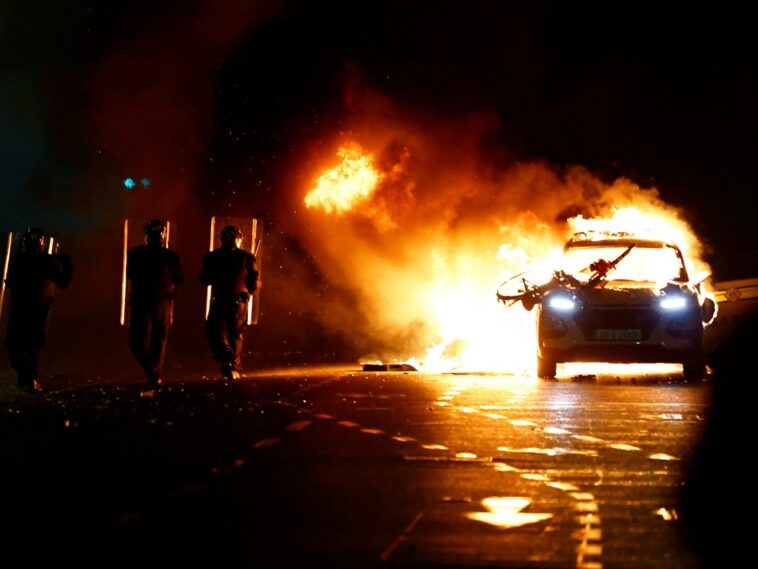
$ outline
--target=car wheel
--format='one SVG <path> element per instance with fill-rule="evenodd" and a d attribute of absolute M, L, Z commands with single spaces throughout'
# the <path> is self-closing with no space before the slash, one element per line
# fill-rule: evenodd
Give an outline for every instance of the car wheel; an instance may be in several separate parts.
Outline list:
<path fill-rule="evenodd" d="M 556 374 L 557 362 L 549 358 L 544 358 L 537 355 L 537 374 L 539 378 L 548 379 L 554 379 Z"/>
<path fill-rule="evenodd" d="M 702 381 L 705 375 L 705 359 L 701 356 L 696 356 L 684 362 L 683 363 L 683 375 L 686 382 L 695 382 Z"/>

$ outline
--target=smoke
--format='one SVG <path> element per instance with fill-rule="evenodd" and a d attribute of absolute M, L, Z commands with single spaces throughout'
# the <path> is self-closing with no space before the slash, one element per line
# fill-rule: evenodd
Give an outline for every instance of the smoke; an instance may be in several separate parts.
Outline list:
<path fill-rule="evenodd" d="M 138 187 L 126 196 L 129 213 L 157 216 L 174 216 L 185 207 L 192 205 L 194 191 L 208 181 L 209 147 L 215 128 L 216 77 L 226 57 L 242 40 L 252 25 L 270 17 L 274 10 L 274 2 L 237 2 L 227 0 L 200 3 L 164 22 L 153 20 L 135 33 L 127 35 L 119 45 L 104 57 L 94 83 L 94 102 L 90 116 L 90 133 L 99 150 L 106 158 L 106 168 L 117 176 L 151 180 L 148 189 Z M 112 189 L 119 186 L 117 178 L 110 180 Z"/>
<path fill-rule="evenodd" d="M 37 219 L 43 217 L 45 206 L 53 203 L 77 216 L 79 223 L 60 228 L 46 225 L 74 260 L 75 272 L 71 288 L 60 293 L 53 315 L 50 346 L 45 352 L 57 371 L 69 366 L 80 372 L 83 360 L 90 369 L 123 369 L 124 362 L 134 362 L 117 324 L 120 297 L 122 238 L 121 225 L 125 217 L 136 220 L 138 228 L 150 218 L 171 219 L 178 227 L 176 243 L 187 277 L 177 300 L 172 343 L 186 346 L 185 353 L 195 353 L 202 344 L 202 291 L 197 281 L 200 257 L 207 246 L 207 230 L 211 203 L 210 150 L 217 124 L 217 79 L 226 59 L 244 40 L 249 29 L 275 15 L 277 2 L 239 2 L 224 0 L 149 6 L 139 9 L 114 7 L 100 10 L 99 30 L 113 26 L 113 34 L 100 38 L 96 57 L 81 64 L 74 76 L 56 76 L 65 98 L 53 100 L 47 126 L 53 144 L 77 171 L 77 184 L 65 195 L 51 186 L 45 203 L 38 205 Z M 129 176 L 138 182 L 132 190 L 121 182 Z M 168 364 L 181 352 L 170 349 Z M 122 16 L 121 26 L 113 22 Z"/>
<path fill-rule="evenodd" d="M 437 355 L 460 357 L 493 350 L 513 362 L 524 358 L 506 347 L 512 338 L 532 336 L 533 324 L 526 312 L 505 314 L 495 301 L 495 289 L 505 278 L 539 265 L 564 243 L 571 230 L 566 219 L 579 215 L 589 217 L 609 215 L 615 207 L 634 206 L 674 220 L 688 236 L 693 234 L 676 209 L 664 203 L 655 188 L 641 188 L 626 178 L 606 183 L 581 166 L 558 167 L 541 160 L 522 160 L 497 139 L 501 125 L 496 115 L 481 112 L 454 118 L 433 115 L 396 105 L 376 90 L 353 88 L 348 95 L 349 109 L 342 133 L 310 160 L 311 167 L 291 193 L 289 211 L 301 210 L 291 224 L 331 284 L 351 293 L 343 298 L 335 296 L 313 308 L 325 326 L 348 337 L 360 338 L 364 355 L 382 358 L 430 357 L 424 352 L 433 346 Z M 372 158 L 380 180 L 370 197 L 343 214 L 313 207 L 303 211 L 303 199 L 321 172 L 334 166 L 339 144 L 359 145 Z M 694 242 L 690 252 L 700 254 Z"/>

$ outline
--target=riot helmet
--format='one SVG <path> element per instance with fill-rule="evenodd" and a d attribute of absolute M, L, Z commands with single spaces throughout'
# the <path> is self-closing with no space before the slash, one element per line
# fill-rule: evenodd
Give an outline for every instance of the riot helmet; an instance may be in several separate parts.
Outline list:
<path fill-rule="evenodd" d="M 166 224 L 164 221 L 157 219 L 149 220 L 144 228 L 145 238 L 146 243 L 163 246 L 165 243 L 167 228 Z"/>
<path fill-rule="evenodd" d="M 45 235 L 43 230 L 38 227 L 31 227 L 30 225 L 22 235 L 21 244 L 22 251 L 36 251 L 40 252 L 44 250 L 44 243 Z"/>
<path fill-rule="evenodd" d="M 220 235 L 222 247 L 229 249 L 240 248 L 242 244 L 243 234 L 239 227 L 232 225 L 230 225 L 223 228 Z"/>

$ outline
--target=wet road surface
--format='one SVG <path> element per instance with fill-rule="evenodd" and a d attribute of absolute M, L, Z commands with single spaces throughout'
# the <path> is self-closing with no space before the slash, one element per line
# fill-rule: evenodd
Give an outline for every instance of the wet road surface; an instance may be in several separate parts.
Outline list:
<path fill-rule="evenodd" d="M 163 387 L 149 390 L 134 378 L 108 378 L 95 382 L 80 380 L 36 398 L 2 390 L 2 462 L 4 515 L 10 534 L 33 557 L 130 564 L 226 566 L 239 563 L 260 567 L 557 567 L 593 569 L 603 567 L 699 567 L 698 561 L 680 532 L 679 493 L 708 416 L 710 384 L 686 385 L 662 376 L 617 381 L 611 377 L 585 382 L 568 377 L 553 383 L 512 376 L 361 372 L 354 367 L 302 368 L 256 373 L 234 384 L 177 374 Z M 46 546 L 36 547 L 42 535 Z"/>

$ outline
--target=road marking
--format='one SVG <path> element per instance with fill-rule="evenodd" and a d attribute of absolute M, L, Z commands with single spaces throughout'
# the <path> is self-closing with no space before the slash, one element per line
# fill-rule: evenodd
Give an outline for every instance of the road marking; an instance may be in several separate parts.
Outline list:
<path fill-rule="evenodd" d="M 562 428 L 554 427 L 547 427 L 542 431 L 548 434 L 561 435 L 565 435 L 572 434 L 567 430 Z"/>
<path fill-rule="evenodd" d="M 586 442 L 605 444 L 606 441 L 602 439 L 593 436 L 583 435 L 573 435 L 573 438 Z"/>
<path fill-rule="evenodd" d="M 551 456 L 555 456 L 559 453 L 554 449 L 532 448 L 523 448 L 519 449 L 502 446 L 498 446 L 497 450 L 501 452 L 513 453 L 536 454 Z"/>
<path fill-rule="evenodd" d="M 320 413 L 321 414 L 313 414 L 314 418 L 325 420 L 330 420 L 335 418 L 332 415 Z"/>
<path fill-rule="evenodd" d="M 395 538 L 379 555 L 379 560 L 383 562 L 388 562 L 399 545 L 413 532 L 424 515 L 424 511 L 418 513 L 410 523 L 403 530 L 400 535 Z"/>
<path fill-rule="evenodd" d="M 549 487 L 563 491 L 569 492 L 574 491 L 579 491 L 579 487 L 569 483 L 561 482 L 555 482 L 551 481 L 546 483 Z"/>
<path fill-rule="evenodd" d="M 494 469 L 499 472 L 520 472 L 521 469 L 514 467 L 503 462 L 498 461 L 491 463 Z"/>
<path fill-rule="evenodd" d="M 594 500 L 594 496 L 592 493 L 582 492 L 573 492 L 570 494 L 575 500 L 580 501 L 590 501 Z"/>
<path fill-rule="evenodd" d="M 665 461 L 675 461 L 679 460 L 679 458 L 669 455 L 665 453 L 656 453 L 650 455 L 649 458 L 654 460 Z"/>
<path fill-rule="evenodd" d="M 424 462 L 472 462 L 480 464 L 488 464 L 492 463 L 492 457 L 463 458 L 447 455 L 427 455 L 423 456 L 411 455 L 403 455 L 403 460 L 407 461 Z"/>
<path fill-rule="evenodd" d="M 590 501 L 580 501 L 575 504 L 575 510 L 579 512 L 586 513 L 598 513 L 598 506 L 596 502 Z"/>
<path fill-rule="evenodd" d="M 300 431 L 307 427 L 312 423 L 308 420 L 303 420 L 292 423 L 285 428 L 285 432 L 295 432 Z"/>
<path fill-rule="evenodd" d="M 641 448 L 636 446 L 623 443 L 614 443 L 609 445 L 609 447 L 617 450 L 628 451 L 632 452 L 635 451 L 641 451 Z"/>
<path fill-rule="evenodd" d="M 552 518 L 554 514 L 536 513 L 523 513 L 522 510 L 531 504 L 532 500 L 521 497 L 489 497 L 482 500 L 482 505 L 489 511 L 485 512 L 470 512 L 465 515 L 470 519 L 498 527 L 502 529 L 509 529 L 543 521 Z"/>
<path fill-rule="evenodd" d="M 456 459 L 457 458 L 464 459 L 476 459 L 477 455 L 473 453 L 467 452 L 459 452 L 455 454 Z"/>
<path fill-rule="evenodd" d="M 523 479 L 529 480 L 545 482 L 549 480 L 549 478 L 543 474 L 533 473 L 524 473 L 520 475 Z"/>
<path fill-rule="evenodd" d="M 523 426 L 536 427 L 539 425 L 538 424 L 531 421 L 526 420 L 514 419 L 515 420 L 510 420 L 509 423 L 514 426 Z"/>
<path fill-rule="evenodd" d="M 416 440 L 415 438 L 406 436 L 402 436 L 396 435 L 397 436 L 392 436 L 392 439 L 399 442 L 415 442 Z"/>
<path fill-rule="evenodd" d="M 568 493 L 575 502 L 574 509 L 579 515 L 576 519 L 581 528 L 570 536 L 578 542 L 575 569 L 602 569 L 603 565 L 599 558 L 602 554 L 602 530 L 600 526 L 599 508 L 593 493 L 581 492 L 580 488 L 572 484 L 552 481 L 547 475 L 534 472 L 526 472 L 503 462 L 497 458 L 488 457 L 480 459 L 475 453 L 459 452 L 452 456 L 403 456 L 404 460 L 415 461 L 468 461 L 489 464 L 498 472 L 514 472 L 525 480 L 541 483 L 554 489 Z M 468 518 L 506 529 L 550 519 L 554 514 L 524 513 L 520 511 L 532 502 L 528 498 L 510 497 L 490 497 L 482 502 L 489 511 L 485 512 L 471 512 L 466 514 Z M 539 423 L 522 419 L 510 419 L 498 413 L 483 413 L 486 417 L 497 420 L 508 420 L 514 427 L 529 427 L 548 435 L 567 435 L 580 441 L 603 444 L 607 448 L 628 451 L 642 451 L 639 447 L 622 443 L 612 443 L 596 437 L 585 435 L 575 435 L 569 430 L 558 427 L 541 427 Z M 497 447 L 501 452 L 528 452 L 553 456 L 561 454 L 576 454 L 597 456 L 597 451 L 585 451 L 560 448 L 536 448 L 514 449 L 506 447 Z M 388 561 L 407 536 L 404 532 L 385 548 L 379 556 L 380 561 Z M 508 406 L 479 406 L 475 407 L 455 407 L 458 411 L 469 414 L 488 409 L 504 409 Z M 450 407 L 451 392 L 447 392 L 432 404 L 441 407 Z M 450 450 L 447 446 L 439 444 L 419 444 L 424 450 Z M 399 442 L 417 442 L 413 437 L 394 435 L 392 439 Z M 385 434 L 381 429 L 362 428 L 361 432 L 374 435 Z M 339 425 L 347 427 L 361 427 L 352 421 L 338 421 Z M 409 534 L 422 515 L 423 511 L 411 524 Z M 663 452 L 650 456 L 662 461 Z M 512 500 L 525 500 L 525 503 Z M 313 417 L 325 417 L 321 414 Z"/>
<path fill-rule="evenodd" d="M 270 448 L 274 446 L 279 443 L 281 439 L 277 437 L 268 438 L 258 441 L 252 445 L 252 448 L 257 449 L 263 449 Z"/>

